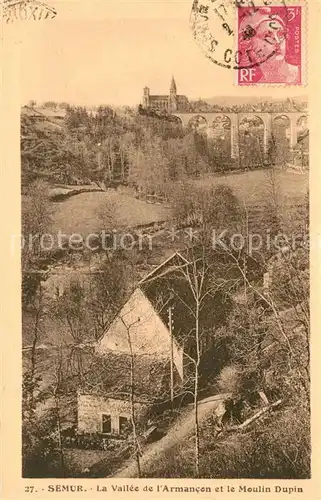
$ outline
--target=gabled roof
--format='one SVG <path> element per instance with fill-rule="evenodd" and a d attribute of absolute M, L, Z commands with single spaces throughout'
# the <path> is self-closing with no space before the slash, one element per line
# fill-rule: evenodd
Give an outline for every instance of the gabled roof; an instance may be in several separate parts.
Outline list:
<path fill-rule="evenodd" d="M 165 309 L 167 304 L 158 304 L 160 301 L 151 294 L 149 298 L 141 288 L 136 288 L 104 333 L 97 342 L 95 348 L 96 354 L 103 357 L 111 352 L 128 355 L 132 353 L 135 357 L 143 356 L 147 359 L 151 359 L 155 358 L 169 361 L 171 349 L 171 337 L 168 322 L 168 309 Z M 172 344 L 174 363 L 181 378 L 183 377 L 182 362 L 183 348 L 173 331 Z"/>
<path fill-rule="evenodd" d="M 21 108 L 21 114 L 26 115 L 24 116 L 34 117 L 38 117 L 40 118 L 44 116 L 43 114 L 36 110 L 36 109 L 26 105 Z"/>
<path fill-rule="evenodd" d="M 125 303 L 119 310 L 115 317 L 97 343 L 97 352 L 106 349 L 106 343 L 102 341 L 109 331 L 108 344 L 116 352 L 129 352 L 129 346 L 127 336 L 125 338 L 120 331 L 129 331 L 134 352 L 143 352 L 149 355 L 155 355 L 155 344 L 151 343 L 150 339 L 146 339 L 145 333 L 148 333 L 150 326 L 154 328 L 153 336 L 152 340 L 155 341 L 155 336 L 161 343 L 166 340 L 164 332 L 167 338 L 168 327 L 159 315 L 154 305 L 145 294 L 141 288 L 137 287 L 133 292 Z M 162 351 L 162 345 L 158 345 L 159 349 L 158 354 Z"/>
<path fill-rule="evenodd" d="M 167 273 L 172 271 L 172 266 L 170 265 L 175 259 L 182 264 L 187 264 L 188 260 L 180 253 L 176 252 L 173 254 L 155 268 L 137 283 L 140 285 L 147 282 L 152 280 L 158 277 L 162 270 L 165 271 L 166 267 L 168 268 L 165 273 L 167 274 Z M 177 268 L 177 263 L 176 266 Z M 163 272 L 162 275 L 164 274 Z"/>
<path fill-rule="evenodd" d="M 193 314 L 194 300 L 192 291 L 187 281 L 184 270 L 189 265 L 188 250 L 186 255 L 176 252 L 155 268 L 140 281 L 137 287 L 129 298 L 119 310 L 97 343 L 97 352 L 103 353 L 107 348 L 126 352 L 126 346 L 123 331 L 126 327 L 120 323 L 122 317 L 127 317 L 126 323 L 131 325 L 133 338 L 138 352 L 148 354 L 157 354 L 160 358 L 164 353 L 169 336 L 169 306 L 172 311 L 173 337 L 178 350 L 188 351 L 191 338 L 190 332 L 194 323 Z M 214 287 L 212 291 L 208 290 L 202 309 L 200 318 L 204 328 L 210 328 L 225 322 L 229 306 L 229 298 Z M 240 277 L 236 275 L 231 264 L 231 259 L 225 251 L 216 249 L 211 257 L 213 264 L 213 272 L 224 276 L 232 282 L 240 282 Z M 210 284 L 212 275 L 207 275 L 204 282 Z M 198 252 L 195 248 L 193 253 L 194 259 L 198 260 Z M 149 331 L 155 332 L 151 337 Z"/>
<path fill-rule="evenodd" d="M 50 118 L 64 118 L 66 115 L 66 111 L 62 109 L 56 110 L 55 110 L 48 108 L 40 108 L 40 111 L 38 107 L 37 110 L 37 111 L 44 116 Z"/>
<path fill-rule="evenodd" d="M 34 108 L 30 106 L 26 105 L 21 108 L 21 113 L 25 116 L 33 117 L 38 118 L 64 118 L 66 114 L 66 110 L 55 110 L 47 108 Z"/>

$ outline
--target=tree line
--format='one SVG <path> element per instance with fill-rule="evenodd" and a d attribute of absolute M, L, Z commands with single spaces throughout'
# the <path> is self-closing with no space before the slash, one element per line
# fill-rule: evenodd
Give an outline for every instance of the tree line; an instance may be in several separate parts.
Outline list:
<path fill-rule="evenodd" d="M 165 196 L 171 182 L 196 177 L 205 173 L 221 173 L 238 168 L 258 168 L 267 166 L 270 160 L 263 150 L 263 132 L 256 122 L 248 130 L 240 131 L 240 158 L 231 160 L 230 130 L 224 130 L 212 137 L 192 122 L 185 130 L 179 122 L 165 112 L 158 112 L 139 108 L 137 112 L 128 108 L 119 113 L 109 107 L 101 107 L 90 111 L 83 107 L 75 107 L 67 106 L 63 125 L 48 121 L 40 124 L 29 117 L 22 115 L 21 124 L 22 183 L 26 188 L 32 181 L 42 178 L 52 183 L 73 184 L 89 184 L 95 182 L 103 182 L 108 186 L 120 184 L 128 184 L 142 194 L 156 194 Z M 280 139 L 280 151 L 286 149 L 289 145 Z"/>

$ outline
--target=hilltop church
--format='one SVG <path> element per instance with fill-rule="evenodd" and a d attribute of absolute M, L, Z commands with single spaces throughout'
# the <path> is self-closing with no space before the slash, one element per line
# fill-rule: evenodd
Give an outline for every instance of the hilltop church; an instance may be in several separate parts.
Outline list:
<path fill-rule="evenodd" d="M 166 110 L 169 112 L 183 112 L 189 110 L 189 103 L 188 98 L 184 95 L 177 95 L 177 89 L 174 77 L 172 78 L 170 86 L 169 95 L 151 95 L 150 90 L 146 85 L 143 91 L 143 108 L 148 109 Z"/>

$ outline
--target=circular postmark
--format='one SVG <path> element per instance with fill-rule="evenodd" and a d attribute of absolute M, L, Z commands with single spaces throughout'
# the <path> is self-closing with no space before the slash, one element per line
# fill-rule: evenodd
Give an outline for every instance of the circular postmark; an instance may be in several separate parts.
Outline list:
<path fill-rule="evenodd" d="M 40 0 L 2 0 L 1 4 L 3 5 L 2 14 L 3 18 L 6 23 L 12 23 L 16 21 L 40 20 L 47 19 L 52 19 L 56 17 L 57 11 L 52 7 L 48 5 Z"/>
<path fill-rule="evenodd" d="M 259 66 L 280 53 L 285 43 L 289 14 L 284 0 L 280 0 L 276 3 L 272 0 L 261 0 L 261 3 L 256 5 L 253 0 L 194 0 L 190 17 L 190 25 L 194 38 L 207 58 L 217 65 L 225 68 L 237 70 L 253 68 Z"/>

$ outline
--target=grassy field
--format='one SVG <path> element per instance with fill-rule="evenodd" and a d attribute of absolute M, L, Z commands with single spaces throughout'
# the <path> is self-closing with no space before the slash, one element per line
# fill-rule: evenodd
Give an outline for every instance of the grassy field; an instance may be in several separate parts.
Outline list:
<path fill-rule="evenodd" d="M 112 191 L 100 192 L 82 193 L 59 203 L 53 203 L 54 217 L 53 231 L 61 230 L 62 232 L 67 234 L 76 233 L 87 234 L 101 230 L 103 225 L 101 214 L 106 206 L 111 208 L 113 218 L 117 221 L 115 227 L 132 227 L 143 224 L 166 220 L 169 216 L 170 210 L 162 205 L 149 204 L 132 197 Z"/>
<path fill-rule="evenodd" d="M 53 225 L 52 230 L 54 234 L 58 231 L 68 234 L 79 233 L 85 235 L 103 229 L 102 214 L 105 209 L 110 211 L 114 220 L 113 227 L 129 227 L 163 221 L 169 219 L 171 215 L 171 210 L 163 205 L 152 204 L 139 200 L 132 196 L 110 190 L 105 192 L 95 192 L 81 193 L 60 202 L 51 203 L 53 210 Z M 263 205 L 269 195 L 269 188 L 266 171 L 259 170 L 219 176 L 208 175 L 193 182 L 198 186 L 205 189 L 212 185 L 224 184 L 230 186 L 237 197 L 249 207 L 254 207 L 257 211 Z M 302 174 L 286 171 L 278 171 L 276 175 L 277 184 L 281 202 L 288 205 L 294 205 L 302 202 L 308 187 L 308 173 Z"/>
<path fill-rule="evenodd" d="M 269 191 L 269 184 L 267 171 L 261 170 L 256 170 L 221 176 L 208 176 L 196 181 L 197 185 L 205 188 L 211 185 L 223 184 L 228 185 L 239 199 L 249 205 L 260 205 L 267 198 Z M 309 179 L 308 173 L 300 174 L 293 172 L 280 170 L 276 172 L 276 181 L 278 192 L 282 201 L 292 203 L 303 198 L 307 191 Z"/>

